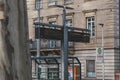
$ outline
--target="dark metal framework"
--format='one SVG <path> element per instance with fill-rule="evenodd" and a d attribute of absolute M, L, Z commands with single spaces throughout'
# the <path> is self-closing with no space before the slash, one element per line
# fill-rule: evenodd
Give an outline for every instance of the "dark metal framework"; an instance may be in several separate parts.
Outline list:
<path fill-rule="evenodd" d="M 45 73 L 48 74 L 51 72 L 39 72 L 42 70 L 39 70 L 40 68 L 37 70 L 36 68 L 37 71 L 34 72 L 34 74 L 37 74 L 37 78 L 39 78 L 36 80 L 61 80 L 60 78 L 60 74 L 59 76 L 60 72 L 61 74 L 60 67 L 61 62 L 60 61 L 61 57 L 33 57 L 31 58 L 33 62 L 34 61 L 36 62 L 34 63 L 38 65 L 42 65 L 46 64 L 47 65 L 52 65 L 50 64 L 55 65 L 57 65 L 58 72 L 55 72 L 59 75 L 58 78 L 50 79 L 49 79 L 49 75 L 47 78 L 47 79 L 40 78 L 41 73 Z M 73 75 L 73 80 L 74 80 L 74 76 L 75 78 L 74 73 L 74 68 L 76 65 L 79 66 L 80 70 L 79 71 L 80 75 L 79 73 L 80 79 L 81 80 L 81 63 L 77 57 L 68 57 L 68 65 L 71 66 L 73 74 L 72 77 Z M 49 62 L 49 60 L 52 60 L 52 62 Z M 47 70 L 49 71 L 49 67 Z M 37 68 L 39 67 L 34 67 Z M 39 63 L 39 61 L 40 61 L 40 62 Z"/>
<path fill-rule="evenodd" d="M 61 70 L 62 75 L 62 79 L 60 80 L 68 80 L 68 63 L 67 65 L 68 61 L 68 41 L 77 42 L 88 43 L 90 39 L 89 30 L 85 29 L 78 28 L 65 26 L 65 22 L 63 26 L 58 25 L 54 25 L 46 23 L 43 23 L 37 22 L 33 24 L 37 25 L 35 26 L 39 26 L 40 27 L 35 27 L 36 33 L 35 32 L 36 36 L 35 34 L 36 39 L 40 38 L 43 39 L 60 40 L 61 40 L 61 50 L 62 54 L 61 61 L 62 67 L 61 65 L 62 72 Z M 69 31 L 67 30 L 72 29 Z M 50 28 L 53 27 L 55 28 Z M 39 36 L 38 34 L 39 32 Z M 38 70 L 39 72 L 39 69 Z M 38 77 L 39 79 L 39 76 Z"/>
<path fill-rule="evenodd" d="M 37 22 L 33 24 L 37 25 L 35 26 L 40 25 L 41 25 L 41 27 L 37 27 L 35 29 L 37 30 L 35 31 L 36 33 L 35 32 L 36 38 L 41 37 L 39 38 L 45 39 L 60 40 L 64 39 L 63 38 L 63 34 L 64 36 L 63 31 L 63 26 L 59 25 L 55 25 L 46 23 L 41 23 Z M 67 29 L 71 29 L 72 30 L 68 31 L 68 41 L 77 42 L 79 42 L 88 43 L 90 38 L 88 37 L 90 37 L 89 32 L 89 30 L 80 28 L 70 27 L 66 26 Z M 40 28 L 40 36 L 38 36 L 38 32 L 39 28 Z M 50 28 L 53 27 L 55 28 Z"/>
<path fill-rule="evenodd" d="M 40 23 L 40 21 L 34 23 L 35 27 L 36 25 L 35 30 L 35 38 L 39 40 L 40 39 L 46 39 L 57 40 L 61 40 L 61 52 L 62 54 L 61 57 L 62 55 L 61 59 L 61 63 L 62 67 L 61 65 L 62 73 L 62 80 L 68 80 L 68 41 L 75 42 L 77 42 L 88 43 L 90 39 L 89 30 L 85 29 L 78 28 L 66 26 L 65 23 L 66 25 L 66 9 L 74 9 L 72 8 L 60 5 L 57 5 L 55 6 L 63 9 L 63 24 L 62 26 L 58 25 L 54 25 L 45 23 Z M 40 47 L 38 44 L 38 48 L 37 52 L 39 55 L 40 49 L 39 51 Z M 40 63 L 42 62 L 40 61 L 39 61 Z M 39 70 L 40 69 L 36 70 L 39 71 Z M 53 28 L 50 27 L 55 27 Z M 39 57 L 38 55 L 37 57 Z M 40 58 L 42 58 L 41 56 Z M 39 14 L 40 16 L 40 13 Z M 68 31 L 69 30 L 71 31 Z M 39 76 L 38 77 L 39 79 Z"/>

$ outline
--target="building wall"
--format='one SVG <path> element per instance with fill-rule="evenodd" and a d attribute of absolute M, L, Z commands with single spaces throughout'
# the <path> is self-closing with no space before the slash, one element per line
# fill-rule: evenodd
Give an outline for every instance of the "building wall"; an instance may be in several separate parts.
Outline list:
<path fill-rule="evenodd" d="M 67 10 L 67 19 L 72 19 L 74 28 L 75 27 L 82 28 L 86 28 L 86 17 L 89 17 L 94 16 L 95 18 L 95 37 L 90 38 L 90 43 L 75 43 L 75 55 L 73 56 L 79 57 L 80 60 L 82 64 L 82 78 L 87 79 L 88 79 L 86 76 L 86 60 L 90 59 L 91 60 L 95 60 L 96 58 L 96 49 L 97 47 L 101 47 L 102 42 L 101 39 L 102 38 L 101 27 L 99 24 L 99 23 L 103 23 L 104 25 L 103 30 L 104 28 L 104 45 L 105 51 L 104 49 L 105 57 L 105 79 L 108 80 L 115 80 L 115 76 L 114 78 L 116 72 L 119 72 L 119 64 L 120 60 L 119 49 L 119 30 L 118 32 L 119 26 L 119 17 L 118 19 L 119 13 L 118 9 L 119 1 L 120 0 L 71 0 L 73 1 L 64 5 L 74 8 L 74 10 Z M 56 20 L 57 22 L 57 24 L 62 25 L 62 9 L 56 7 L 50 6 L 48 6 L 48 0 L 43 0 L 43 4 L 42 7 L 43 7 L 40 12 L 40 14 L 42 18 L 42 22 L 48 23 L 50 20 Z M 37 16 L 37 12 L 35 8 L 35 1 L 33 0 L 27 0 L 28 2 L 28 8 L 29 26 L 29 33 L 30 37 L 29 38 L 34 40 L 34 27 L 33 22 L 36 20 Z M 96 79 L 102 79 L 102 64 L 97 62 L 95 64 L 96 75 Z M 57 4 L 62 5 L 64 4 L 64 2 L 60 0 L 58 0 L 57 3 Z"/>
<path fill-rule="evenodd" d="M 114 49 L 108 49 L 104 51 L 105 55 L 104 53 L 105 57 L 104 55 L 105 61 L 104 59 L 105 65 L 105 74 L 104 72 L 105 76 L 105 80 L 115 80 L 114 75 L 115 71 L 114 70 L 115 67 L 113 66 L 115 65 L 114 60 L 115 56 L 114 58 Z M 76 51 L 76 52 L 75 56 L 80 58 L 78 59 L 81 61 L 82 65 L 82 78 L 87 79 L 88 79 L 87 75 L 86 74 L 86 60 L 96 60 L 96 50 L 88 50 L 82 51 L 83 50 L 79 51 Z M 96 62 L 95 63 L 95 69 L 96 73 L 96 79 L 102 79 L 102 63 Z M 95 78 L 91 78 L 91 79 L 95 79 Z"/>
<path fill-rule="evenodd" d="M 113 11 L 114 5 L 113 0 L 105 0 L 101 2 L 102 1 L 97 0 L 93 0 L 87 1 L 82 0 L 76 1 L 78 0 L 73 0 L 73 2 L 69 4 L 66 5 L 74 8 L 74 10 L 67 10 L 67 15 L 69 19 L 71 15 L 71 19 L 73 19 L 73 26 L 76 27 L 82 28 L 86 28 L 86 17 L 93 16 L 95 16 L 95 37 L 91 38 L 90 43 L 86 44 L 80 43 L 76 43 L 76 49 L 77 47 L 78 46 L 78 48 L 82 49 L 95 48 L 97 44 L 99 47 L 101 43 L 101 29 L 99 25 L 97 24 L 102 23 L 104 24 L 104 31 L 105 43 L 105 47 L 114 47 L 114 37 L 113 39 L 114 33 L 114 9 Z M 42 22 L 48 23 L 51 20 L 55 20 L 56 18 L 57 24 L 62 25 L 62 9 L 50 6 L 48 6 L 48 4 L 47 0 L 43 0 L 43 7 L 40 12 L 41 12 L 40 14 L 42 18 Z M 38 12 L 37 11 L 35 8 L 35 1 L 29 0 L 28 1 L 28 8 L 29 24 L 29 32 L 30 38 L 34 39 L 34 27 L 33 22 L 36 20 Z M 63 5 L 63 3 L 62 1 L 58 1 L 57 4 L 62 5 Z M 84 45 L 82 47 L 78 45 L 80 45 Z M 30 8 L 29 6 L 30 4 Z"/>

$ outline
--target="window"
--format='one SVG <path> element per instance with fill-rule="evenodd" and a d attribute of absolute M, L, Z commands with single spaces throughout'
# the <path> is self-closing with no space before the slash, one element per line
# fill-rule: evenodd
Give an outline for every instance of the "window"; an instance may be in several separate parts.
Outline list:
<path fill-rule="evenodd" d="M 89 32 L 91 37 L 94 37 L 95 35 L 95 21 L 93 16 L 91 17 L 87 17 L 86 20 L 86 25 L 87 29 L 91 30 L 89 31 L 91 32 Z"/>
<path fill-rule="evenodd" d="M 42 0 L 36 0 L 36 7 L 35 5 L 36 9 L 42 8 Z"/>
<path fill-rule="evenodd" d="M 72 27 L 72 19 L 68 19 L 67 21 L 66 19 L 66 26 L 71 27 Z M 71 31 L 71 29 L 67 30 L 70 31 Z"/>
<path fill-rule="evenodd" d="M 86 69 L 87 77 L 95 77 L 96 76 L 95 71 L 95 60 L 87 60 L 86 63 Z"/>
<path fill-rule="evenodd" d="M 54 0 L 49 0 L 49 1 L 48 5 L 51 6 L 56 5 L 56 1 Z"/>
<path fill-rule="evenodd" d="M 49 43 L 49 47 L 51 48 L 55 48 L 56 46 L 56 41 L 54 40 L 50 40 Z M 50 22 L 49 23 L 49 24 L 53 24 L 53 25 L 57 24 L 56 21 L 52 21 Z M 52 27 L 52 29 L 55 29 L 55 27 Z"/>

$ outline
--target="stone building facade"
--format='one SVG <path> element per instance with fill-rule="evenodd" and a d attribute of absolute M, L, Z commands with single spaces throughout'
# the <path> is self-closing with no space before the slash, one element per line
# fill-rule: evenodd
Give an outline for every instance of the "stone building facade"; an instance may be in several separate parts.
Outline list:
<path fill-rule="evenodd" d="M 49 23 L 62 25 L 62 9 L 59 8 L 54 6 L 55 5 L 63 5 L 68 6 L 74 8 L 73 10 L 66 10 L 67 12 L 66 21 L 66 25 L 75 27 L 89 29 L 90 31 L 90 43 L 74 43 L 74 54 L 73 52 L 72 56 L 78 57 L 82 64 L 82 78 L 86 80 L 95 80 L 102 79 L 102 63 L 96 62 L 96 48 L 101 47 L 102 41 L 102 28 L 99 24 L 101 23 L 105 25 L 103 25 L 104 35 L 104 58 L 105 72 L 104 74 L 105 80 L 115 80 L 115 75 L 118 73 L 120 73 L 120 55 L 119 48 L 120 50 L 119 39 L 119 0 L 63 0 L 41 0 L 40 5 L 41 3 L 40 17 L 41 15 L 41 21 L 45 23 Z M 27 7 L 28 11 L 29 31 L 29 38 L 33 40 L 35 40 L 35 32 L 33 23 L 36 21 L 37 21 L 37 17 L 38 13 L 36 9 L 38 6 L 39 2 L 36 1 L 38 0 L 27 0 L 28 8 Z M 55 44 L 53 40 L 52 44 Z"/>

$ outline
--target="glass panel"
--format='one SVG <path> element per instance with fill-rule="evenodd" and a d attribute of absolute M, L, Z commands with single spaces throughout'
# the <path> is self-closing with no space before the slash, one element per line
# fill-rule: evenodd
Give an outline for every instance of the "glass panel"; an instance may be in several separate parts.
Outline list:
<path fill-rule="evenodd" d="M 87 29 L 89 29 L 91 32 L 91 24 L 88 24 Z"/>
<path fill-rule="evenodd" d="M 95 77 L 96 73 L 95 75 L 95 72 L 89 72 L 87 73 L 88 77 Z"/>
<path fill-rule="evenodd" d="M 94 17 L 92 17 L 92 21 L 94 21 Z"/>
<path fill-rule="evenodd" d="M 87 29 L 91 30 L 90 31 L 90 35 L 91 37 L 95 36 L 95 28 L 94 17 L 87 17 L 86 19 L 87 23 L 86 21 L 87 25 L 86 23 L 87 27 Z"/>
<path fill-rule="evenodd" d="M 87 23 L 89 24 L 87 25 L 91 27 L 91 23 Z"/>
<path fill-rule="evenodd" d="M 92 26 L 94 26 L 94 22 L 92 22 Z"/>
<path fill-rule="evenodd" d="M 91 18 L 88 18 L 88 22 L 92 21 L 91 20 Z"/>

